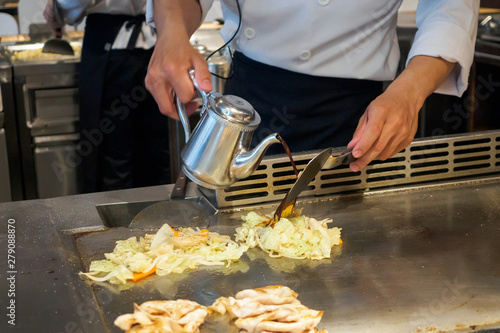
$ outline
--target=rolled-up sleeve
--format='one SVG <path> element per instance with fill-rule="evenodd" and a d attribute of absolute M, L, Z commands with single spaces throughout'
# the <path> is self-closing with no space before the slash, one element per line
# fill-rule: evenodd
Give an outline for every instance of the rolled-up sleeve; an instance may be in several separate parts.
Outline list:
<path fill-rule="evenodd" d="M 435 92 L 445 94 L 461 96 L 467 88 L 470 69 L 474 56 L 474 46 L 476 38 L 478 22 L 479 0 L 420 0 L 418 5 L 416 18 L 418 30 L 408 56 L 408 62 L 415 56 L 422 55 L 442 58 L 448 61 L 457 63 L 455 69 Z"/>
<path fill-rule="evenodd" d="M 153 0 L 147 0 L 146 9 L 146 23 L 154 27 L 153 12 L 154 8 L 153 4 Z M 215 0 L 199 0 L 200 5 L 202 10 L 202 18 L 200 24 L 203 22 L 206 16 L 208 11 L 212 5 L 214 1 Z M 161 1 L 165 1 L 163 0 L 158 0 Z"/>

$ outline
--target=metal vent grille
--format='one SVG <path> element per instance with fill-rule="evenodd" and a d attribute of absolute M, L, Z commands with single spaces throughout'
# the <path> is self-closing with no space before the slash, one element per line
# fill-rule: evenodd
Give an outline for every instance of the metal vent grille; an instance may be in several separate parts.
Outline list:
<path fill-rule="evenodd" d="M 341 166 L 331 170 L 322 170 L 309 185 L 308 189 L 303 191 L 300 196 L 322 195 L 393 186 L 427 182 L 431 181 L 500 173 L 500 131 L 490 131 L 477 133 L 442 137 L 434 139 L 418 139 L 403 151 L 385 161 L 375 161 L 359 172 L 354 173 L 346 166 Z M 252 176 L 237 182 L 227 189 L 216 191 L 200 188 L 210 201 L 218 208 L 223 208 L 281 200 L 296 180 L 289 158 L 284 154 L 264 158 L 260 166 Z M 295 154 L 293 156 L 299 171 L 321 150 Z M 340 153 L 343 149 L 338 149 L 336 153 Z"/>

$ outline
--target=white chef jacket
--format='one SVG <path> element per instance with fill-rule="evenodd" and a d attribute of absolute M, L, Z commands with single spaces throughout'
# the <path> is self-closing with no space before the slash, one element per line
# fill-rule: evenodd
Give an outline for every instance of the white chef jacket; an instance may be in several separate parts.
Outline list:
<path fill-rule="evenodd" d="M 242 22 L 240 30 L 230 46 L 234 49 L 257 61 L 296 72 L 319 76 L 379 80 L 391 80 L 395 77 L 400 56 L 396 32 L 397 14 L 402 0 L 240 0 Z M 473 61 L 474 49 L 478 20 L 479 0 L 419 0 L 416 22 L 418 30 L 407 61 L 418 55 L 441 57 L 446 60 L 459 63 L 455 69 L 435 92 L 460 96 L 466 90 L 470 67 Z M 236 30 L 239 22 L 236 0 L 221 0 L 225 23 L 220 32 L 226 41 L 230 39 Z M 146 15 L 147 22 L 152 23 L 153 0 L 148 0 Z M 204 16 L 212 4 L 214 0 L 199 0 Z"/>

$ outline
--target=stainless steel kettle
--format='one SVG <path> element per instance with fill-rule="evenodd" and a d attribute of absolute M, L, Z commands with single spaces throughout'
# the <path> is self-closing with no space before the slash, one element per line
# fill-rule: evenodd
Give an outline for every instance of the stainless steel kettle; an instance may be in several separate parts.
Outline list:
<path fill-rule="evenodd" d="M 203 101 L 201 117 L 193 132 L 191 133 L 184 105 L 177 99 L 177 109 L 186 134 L 189 139 L 181 152 L 182 166 L 183 171 L 193 182 L 210 189 L 217 189 L 226 188 L 238 180 L 248 177 L 255 171 L 269 146 L 274 143 L 281 143 L 281 139 L 278 133 L 270 134 L 251 151 L 250 145 L 253 134 L 261 119 L 250 103 L 239 97 L 232 95 L 223 95 L 216 92 L 206 93 L 199 88 L 194 77 L 194 71 L 190 70 L 189 74 L 196 88 L 201 94 Z"/>

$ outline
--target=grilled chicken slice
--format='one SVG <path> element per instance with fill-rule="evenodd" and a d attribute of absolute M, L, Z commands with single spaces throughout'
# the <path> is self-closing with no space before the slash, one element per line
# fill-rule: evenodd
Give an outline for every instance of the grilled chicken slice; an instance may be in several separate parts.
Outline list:
<path fill-rule="evenodd" d="M 209 309 L 209 311 L 214 311 L 222 314 L 227 313 L 236 318 L 235 324 L 240 330 L 240 332 L 257 333 L 285 332 L 296 333 L 310 333 L 319 332 L 326 333 L 326 330 L 318 331 L 316 327 L 320 323 L 323 311 L 312 310 L 301 304 L 297 297 L 297 293 L 285 286 L 268 286 L 268 287 L 244 290 L 236 294 L 236 297 L 220 297 Z"/>
<path fill-rule="evenodd" d="M 200 325 L 203 323 L 208 313 L 208 308 L 197 303 L 187 300 L 177 300 L 175 301 L 149 301 L 142 304 L 140 306 L 134 303 L 134 313 L 120 316 L 115 320 L 114 324 L 128 333 L 198 333 Z"/>

